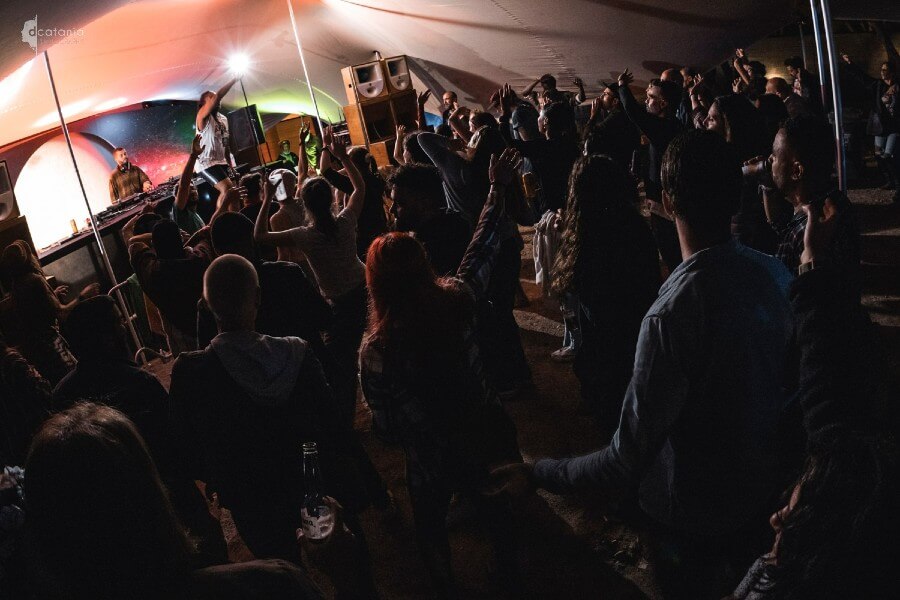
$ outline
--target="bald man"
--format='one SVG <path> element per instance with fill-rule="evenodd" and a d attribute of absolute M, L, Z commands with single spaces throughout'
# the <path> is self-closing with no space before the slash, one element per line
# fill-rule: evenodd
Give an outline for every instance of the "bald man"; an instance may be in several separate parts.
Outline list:
<path fill-rule="evenodd" d="M 355 435 L 340 416 L 318 360 L 305 341 L 297 337 L 271 337 L 256 332 L 255 324 L 260 302 L 260 286 L 256 270 L 249 260 L 234 254 L 225 254 L 212 261 L 203 278 L 203 300 L 215 318 L 219 333 L 205 349 L 181 354 L 174 364 L 170 392 L 172 410 L 186 449 L 186 458 L 195 479 L 203 480 L 218 493 L 221 504 L 230 510 L 243 539 L 256 558 L 280 558 L 297 562 L 299 556 L 294 531 L 300 527 L 299 512 L 304 493 L 299 449 L 304 441 L 318 443 L 325 490 L 344 506 L 349 527 L 355 514 L 370 504 L 367 488 L 355 466 L 364 452 Z M 368 563 L 367 555 L 357 560 Z M 370 580 L 359 585 L 372 585 Z"/>

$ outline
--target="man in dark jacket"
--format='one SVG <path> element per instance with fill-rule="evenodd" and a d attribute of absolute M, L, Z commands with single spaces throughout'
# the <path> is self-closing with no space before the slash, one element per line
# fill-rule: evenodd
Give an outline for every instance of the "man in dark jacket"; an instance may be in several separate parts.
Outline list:
<path fill-rule="evenodd" d="M 212 262 L 204 277 L 203 298 L 215 317 L 219 333 L 205 350 L 182 354 L 173 366 L 171 390 L 172 410 L 181 428 L 187 451 L 185 458 L 195 478 L 203 480 L 218 493 L 222 505 L 230 509 L 240 534 L 256 557 L 299 560 L 294 531 L 300 527 L 300 509 L 304 491 L 300 451 L 302 442 L 317 442 L 326 492 L 344 505 L 347 524 L 362 535 L 353 516 L 370 503 L 356 465 L 358 439 L 342 420 L 317 359 L 305 341 L 297 337 L 275 338 L 258 333 L 255 327 L 260 294 L 259 281 L 252 263 L 236 255 L 224 255 Z"/>
<path fill-rule="evenodd" d="M 660 254 L 671 273 L 682 261 L 675 225 L 662 208 L 662 192 L 660 180 L 660 168 L 663 156 L 669 144 L 684 128 L 675 116 L 681 100 L 682 90 L 676 82 L 653 79 L 647 89 L 647 96 L 645 107 L 639 105 L 628 86 L 633 82 L 633 75 L 627 70 L 618 77 L 616 88 L 624 112 L 649 140 L 649 159 L 648 172 L 644 178 L 646 196 L 651 208 L 651 224 Z"/>
<path fill-rule="evenodd" d="M 584 132 L 585 150 L 587 154 L 606 154 L 626 170 L 630 170 L 634 152 L 640 147 L 640 132 L 622 109 L 621 103 L 615 90 L 612 86 L 607 86 L 601 95 L 593 101 L 591 108 L 591 114 L 589 122 Z"/>

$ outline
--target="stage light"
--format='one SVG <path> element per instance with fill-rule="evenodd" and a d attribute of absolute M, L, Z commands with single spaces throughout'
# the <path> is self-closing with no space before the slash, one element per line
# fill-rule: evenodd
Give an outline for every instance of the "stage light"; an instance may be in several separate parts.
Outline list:
<path fill-rule="evenodd" d="M 250 59 L 245 53 L 235 53 L 229 57 L 228 62 L 229 71 L 235 75 L 241 77 L 246 74 L 250 67 L 251 63 Z"/>

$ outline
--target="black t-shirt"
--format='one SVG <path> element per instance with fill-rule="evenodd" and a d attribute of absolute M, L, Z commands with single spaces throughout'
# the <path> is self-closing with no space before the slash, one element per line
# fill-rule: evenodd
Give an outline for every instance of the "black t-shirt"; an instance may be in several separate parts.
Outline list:
<path fill-rule="evenodd" d="M 450 276 L 456 273 L 472 237 L 472 231 L 468 222 L 461 214 L 448 208 L 443 208 L 436 216 L 422 224 L 414 233 L 415 237 L 423 244 L 435 274 L 439 276 Z"/>
<path fill-rule="evenodd" d="M 184 259 L 159 259 L 153 249 L 142 243 L 134 243 L 129 249 L 131 263 L 143 291 L 157 307 L 164 318 L 182 333 L 191 334 L 195 331 L 197 301 L 202 297 L 203 275 L 212 258 L 204 249 L 185 248 Z"/>

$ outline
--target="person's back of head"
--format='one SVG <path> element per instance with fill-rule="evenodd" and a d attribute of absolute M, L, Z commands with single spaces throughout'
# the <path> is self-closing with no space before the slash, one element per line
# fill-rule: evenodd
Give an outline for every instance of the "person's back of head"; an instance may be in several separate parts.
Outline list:
<path fill-rule="evenodd" d="M 373 177 L 381 179 L 377 164 L 375 160 L 366 147 L 362 146 L 350 148 L 347 154 L 367 180 Z"/>
<path fill-rule="evenodd" d="M 140 216 L 135 222 L 133 231 L 134 235 L 141 235 L 149 233 L 152 233 L 153 228 L 162 218 L 161 216 L 155 213 L 148 213 Z"/>
<path fill-rule="evenodd" d="M 188 573 L 191 548 L 169 502 L 168 497 L 146 445 L 129 419 L 111 407 L 82 403 L 47 420 L 33 439 L 26 464 L 28 504 L 26 525 L 36 545 L 38 583 L 69 598 L 115 599 L 120 598 L 176 598 L 179 586 Z"/>
<path fill-rule="evenodd" d="M 796 56 L 787 58 L 784 62 L 784 66 L 789 67 L 793 69 L 800 70 L 804 70 L 804 62 L 802 57 Z"/>
<path fill-rule="evenodd" d="M 834 145 L 831 128 L 819 117 L 807 115 L 787 119 L 778 134 L 782 136 L 784 156 L 790 158 L 785 162 L 799 164 L 801 170 L 797 174 L 797 181 L 804 186 L 806 191 L 812 194 L 822 194 L 829 191 L 833 186 L 834 154 Z"/>
<path fill-rule="evenodd" d="M 393 188 L 400 188 L 404 194 L 412 194 L 426 204 L 429 209 L 436 210 L 446 205 L 446 199 L 443 186 L 443 181 L 437 168 L 431 165 L 415 163 L 407 163 L 397 168 L 391 176 L 390 183 Z"/>
<path fill-rule="evenodd" d="M 261 198 L 262 176 L 258 173 L 251 173 L 241 177 L 239 185 L 245 188 L 247 193 L 247 197 L 246 204 L 257 204 L 261 202 Z"/>
<path fill-rule="evenodd" d="M 683 90 L 680 84 L 673 80 L 654 79 L 650 83 L 650 87 L 658 87 L 662 96 L 666 103 L 665 112 L 665 116 L 674 116 L 681 102 Z"/>
<path fill-rule="evenodd" d="M 548 139 L 555 139 L 574 135 L 576 126 L 573 112 L 570 107 L 560 101 L 552 104 L 545 106 L 543 110 L 544 128 L 545 134 Z"/>
<path fill-rule="evenodd" d="M 749 61 L 748 66 L 751 70 L 753 77 L 765 77 L 767 70 L 766 66 L 762 62 L 758 61 Z"/>
<path fill-rule="evenodd" d="M 79 302 L 72 310 L 66 320 L 66 338 L 72 352 L 79 361 L 115 361 L 129 358 L 129 350 L 126 331 L 122 315 L 114 300 L 110 296 L 102 295 Z"/>
<path fill-rule="evenodd" d="M 720 135 L 704 130 L 691 130 L 677 136 L 669 145 L 664 155 L 661 170 L 661 181 L 667 208 L 698 237 L 717 243 L 730 236 L 730 221 L 738 206 L 742 181 L 741 166 L 736 152 Z"/>
<path fill-rule="evenodd" d="M 740 160 L 747 160 L 768 151 L 763 142 L 760 116 L 756 108 L 744 94 L 731 94 L 726 96 L 720 96 L 715 101 L 719 109 L 725 116 L 727 127 L 726 139 L 737 151 Z"/>
<path fill-rule="evenodd" d="M 254 329 L 260 297 L 259 279 L 255 268 L 246 258 L 233 254 L 226 254 L 215 259 L 206 270 L 203 281 L 203 298 L 207 306 L 213 314 L 221 331 Z"/>
<path fill-rule="evenodd" d="M 778 96 L 782 101 L 792 94 L 793 91 L 789 83 L 783 77 L 773 77 L 768 79 L 767 84 L 767 89 L 770 89 L 772 93 Z"/>
<path fill-rule="evenodd" d="M 215 219 L 210 228 L 210 235 L 213 247 L 217 255 L 234 254 L 241 256 L 250 261 L 255 261 L 257 257 L 253 239 L 253 224 L 248 217 L 240 213 L 227 212 L 220 215 Z"/>
<path fill-rule="evenodd" d="M 15 240 L 4 249 L 0 261 L 0 269 L 2 272 L 4 282 L 8 283 L 25 275 L 33 273 L 43 273 L 40 264 L 36 256 L 26 241 L 22 240 Z"/>
<path fill-rule="evenodd" d="M 452 128 L 447 124 L 445 123 L 440 125 L 435 129 L 435 133 L 443 137 L 449 138 L 453 138 L 453 133 Z"/>
<path fill-rule="evenodd" d="M 550 105 L 554 103 L 562 103 L 566 102 L 566 97 L 564 93 L 554 87 L 554 88 L 545 90 L 541 96 L 544 106 Z"/>
<path fill-rule="evenodd" d="M 431 164 L 431 160 L 421 147 L 418 141 L 418 132 L 407 133 L 403 140 L 404 159 L 407 163 L 411 162 L 425 164 Z"/>
<path fill-rule="evenodd" d="M 370 306 L 367 339 L 386 345 L 397 344 L 418 352 L 417 359 L 432 360 L 430 354 L 447 352 L 450 332 L 461 330 L 460 317 L 463 301 L 448 302 L 448 295 L 442 292 L 422 244 L 409 234 L 394 232 L 375 239 L 369 248 L 366 259 L 366 278 L 370 296 Z"/>
<path fill-rule="evenodd" d="M 308 178 L 301 187 L 300 196 L 305 208 L 313 218 L 315 228 L 325 234 L 332 237 L 336 236 L 337 228 L 332 210 L 333 195 L 333 189 L 330 183 L 321 176 Z"/>
<path fill-rule="evenodd" d="M 811 441 L 804 471 L 792 492 L 790 502 L 772 518 L 773 527 L 779 532 L 774 551 L 774 558 L 765 569 L 769 580 L 766 598 L 833 600 L 849 598 L 889 598 L 896 592 L 896 567 L 900 554 L 900 520 L 897 515 L 900 491 L 896 445 L 881 438 L 834 428 Z"/>
<path fill-rule="evenodd" d="M 549 74 L 543 74 L 539 80 L 540 84 L 547 90 L 555 90 L 557 85 L 556 79 L 553 75 Z"/>
<path fill-rule="evenodd" d="M 684 81 L 684 77 L 680 69 L 670 68 L 663 71 L 660 76 L 660 80 L 665 81 L 671 81 L 679 86 L 683 87 Z"/>
<path fill-rule="evenodd" d="M 777 95 L 767 93 L 757 98 L 757 109 L 760 117 L 763 134 L 763 144 L 767 148 L 766 152 L 770 152 L 776 134 L 781 125 L 788 117 L 788 113 L 784 103 Z"/>
<path fill-rule="evenodd" d="M 177 224 L 170 219 L 161 219 L 153 225 L 152 234 L 152 244 L 158 258 L 162 260 L 171 260 L 184 258 L 185 254 L 180 230 Z"/>
<path fill-rule="evenodd" d="M 493 115 L 485 111 L 474 111 L 470 118 L 470 126 L 473 131 L 480 129 L 482 127 L 487 127 L 498 128 L 498 121 Z"/>

